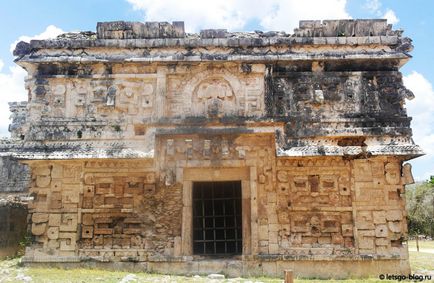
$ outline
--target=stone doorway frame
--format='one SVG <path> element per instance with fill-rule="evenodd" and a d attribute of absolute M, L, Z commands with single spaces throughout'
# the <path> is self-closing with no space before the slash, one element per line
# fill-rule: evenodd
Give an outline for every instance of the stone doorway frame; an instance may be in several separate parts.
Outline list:
<path fill-rule="evenodd" d="M 256 204 L 256 171 L 254 167 L 236 167 L 232 168 L 226 167 L 217 167 L 213 168 L 183 168 L 183 200 L 182 223 L 181 244 L 182 250 L 181 252 L 183 256 L 193 256 L 193 211 L 192 207 L 193 191 L 193 182 L 231 181 L 241 181 L 242 215 L 242 256 L 252 254 L 252 232 L 256 226 L 252 215 L 257 214 L 251 209 L 253 200 Z"/>

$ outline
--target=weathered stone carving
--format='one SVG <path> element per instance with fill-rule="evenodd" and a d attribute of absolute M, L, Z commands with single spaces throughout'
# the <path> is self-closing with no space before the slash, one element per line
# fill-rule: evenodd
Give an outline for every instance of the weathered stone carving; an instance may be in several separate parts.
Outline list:
<path fill-rule="evenodd" d="M 412 175 L 411 168 L 411 164 L 407 163 L 403 165 L 402 170 L 404 182 L 404 184 L 412 184 L 414 183 L 414 179 Z"/>
<path fill-rule="evenodd" d="M 198 200 L 193 198 L 195 184 L 203 182 L 237 182 L 242 188 L 235 198 L 243 204 L 230 221 L 236 222 L 237 244 L 243 257 L 233 259 L 229 265 L 227 260 L 197 262 L 199 272 L 213 270 L 220 266 L 238 266 L 234 273 L 277 275 L 288 265 L 304 277 L 330 277 L 329 269 L 340 275 L 349 274 L 343 269 L 360 270 L 365 275 L 378 275 L 376 265 L 381 263 L 383 273 L 409 273 L 406 247 L 401 244 L 406 235 L 404 185 L 412 182 L 411 169 L 404 161 L 421 155 L 422 151 L 411 139 L 410 119 L 403 108 L 405 100 L 413 97 L 403 84 L 399 68 L 409 57 L 411 42 L 381 20 L 332 20 L 328 21 L 302 21 L 292 36 L 284 32 L 231 33 L 225 30 L 204 30 L 198 35 L 185 34 L 182 22 L 135 23 L 121 22 L 98 23 L 96 33 L 65 34 L 54 40 L 36 40 L 16 46 L 17 63 L 30 73 L 25 87 L 29 90 L 29 103 L 10 104 L 14 115 L 11 130 L 14 141 L 0 144 L 2 154 L 19 159 L 31 169 L 30 192 L 36 198 L 29 206 L 29 227 L 35 239 L 24 260 L 37 261 L 83 260 L 148 262 L 147 268 L 168 268 L 175 273 L 190 270 L 199 232 Z M 203 198 L 211 208 L 220 192 L 216 189 L 212 195 Z M 217 223 L 216 208 L 207 217 Z M 316 268 L 315 264 L 327 264 L 328 269 Z"/>
<path fill-rule="evenodd" d="M 200 104 L 196 106 L 199 108 L 203 107 L 205 113 L 210 117 L 218 117 L 224 114 L 229 112 L 233 109 L 235 105 L 233 92 L 231 86 L 224 80 L 215 79 L 202 82 L 197 87 L 196 94 Z M 197 110 L 200 112 L 202 110 Z"/>

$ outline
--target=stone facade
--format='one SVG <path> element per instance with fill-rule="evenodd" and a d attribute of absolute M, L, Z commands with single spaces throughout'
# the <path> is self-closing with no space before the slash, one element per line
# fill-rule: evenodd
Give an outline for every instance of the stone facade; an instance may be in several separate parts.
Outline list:
<path fill-rule="evenodd" d="M 22 252 L 23 246 L 26 240 L 27 222 L 27 208 L 23 203 L 9 200 L 7 201 L 0 197 L 0 258 L 11 256 L 16 256 L 20 252 Z"/>
<path fill-rule="evenodd" d="M 31 174 L 30 169 L 27 165 L 21 163 L 13 157 L 7 156 L 2 156 L 0 159 L 0 194 L 15 193 L 27 193 L 29 186 L 31 178 Z"/>
<path fill-rule="evenodd" d="M 16 158 L 9 156 L 1 156 L 0 159 L 0 258 L 8 256 L 15 256 L 19 253 L 22 253 L 23 247 L 19 245 L 25 243 L 26 239 L 27 223 L 27 201 L 32 198 L 28 196 L 29 187 L 31 180 L 31 174 L 29 165 L 20 163 Z M 4 143 L 11 143 L 7 140 L 3 140 Z"/>
<path fill-rule="evenodd" d="M 407 234 L 404 185 L 412 182 L 411 167 L 402 163 L 423 153 L 411 138 L 410 120 L 404 107 L 405 99 L 414 97 L 403 85 L 399 69 L 410 57 L 411 41 L 382 20 L 337 20 L 333 21 L 302 21 L 292 35 L 280 32 L 231 33 L 224 30 L 205 30 L 198 34 L 185 34 L 182 22 L 166 23 L 136 23 L 120 22 L 98 23 L 97 33 L 64 34 L 53 40 L 34 40 L 29 43 L 20 42 L 16 49 L 17 63 L 28 71 L 26 84 L 29 94 L 25 117 L 18 115 L 11 127 L 16 142 L 1 144 L 0 153 L 20 160 L 31 168 L 31 192 L 35 199 L 29 205 L 30 223 L 34 241 L 23 259 L 27 262 L 96 262 L 100 263 L 128 262 L 128 266 L 144 270 L 184 273 L 224 272 L 230 275 L 283 275 L 283 269 L 290 268 L 299 276 L 334 277 L 377 275 L 381 273 L 406 274 L 409 270 L 407 247 L 404 242 Z M 242 254 L 216 259 L 193 252 L 194 209 L 193 190 L 196 182 L 241 181 Z"/>

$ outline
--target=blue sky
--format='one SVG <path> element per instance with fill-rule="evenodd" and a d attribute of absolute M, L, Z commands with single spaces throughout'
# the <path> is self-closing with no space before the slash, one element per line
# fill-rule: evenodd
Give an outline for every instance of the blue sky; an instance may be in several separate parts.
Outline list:
<path fill-rule="evenodd" d="M 412 38 L 415 48 L 412 53 L 414 58 L 401 69 L 406 86 L 415 93 L 416 99 L 407 102 L 408 114 L 413 117 L 412 124 L 415 142 L 422 146 L 427 155 L 411 161 L 415 178 L 419 180 L 427 179 L 430 175 L 434 175 L 434 91 L 432 86 L 434 82 L 434 53 L 431 49 L 434 45 L 434 18 L 432 14 L 434 10 L 434 1 L 420 0 L 405 1 L 401 0 L 230 0 L 205 1 L 201 0 L 43 0 L 16 0 L 12 1 L 0 0 L 0 136 L 7 136 L 8 114 L 7 102 L 27 99 L 24 89 L 24 71 L 14 64 L 10 46 L 19 39 L 28 40 L 35 37 L 45 38 L 54 36 L 63 31 L 95 30 L 96 22 L 117 20 L 136 21 L 157 20 L 161 21 L 184 20 L 188 32 L 196 32 L 203 28 L 226 28 L 233 31 L 272 30 L 284 30 L 291 33 L 299 20 L 304 19 L 369 18 L 386 18 L 394 25 L 394 29 L 404 29 L 404 35 Z"/>

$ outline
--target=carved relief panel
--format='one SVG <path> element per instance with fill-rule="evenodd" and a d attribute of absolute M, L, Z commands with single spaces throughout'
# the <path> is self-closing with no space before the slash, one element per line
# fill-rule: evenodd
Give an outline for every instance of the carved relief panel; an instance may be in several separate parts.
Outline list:
<path fill-rule="evenodd" d="M 129 115 L 138 115 L 142 117 L 148 117 L 152 115 L 156 85 L 156 80 L 151 78 L 105 78 L 83 79 L 79 80 L 73 79 L 51 79 L 47 94 L 49 94 L 47 98 L 49 105 L 49 110 L 46 114 L 52 117 L 72 117 L 77 118 L 107 116 L 112 116 L 115 118 L 121 113 Z"/>
<path fill-rule="evenodd" d="M 41 162 L 38 166 L 32 165 L 32 186 L 29 191 L 35 196 L 35 200 L 28 205 L 31 216 L 31 231 L 35 238 L 36 244 L 32 246 L 40 251 L 50 251 L 50 253 L 65 255 L 74 255 L 76 248 L 78 217 L 77 213 L 80 200 L 80 178 L 82 168 L 79 163 L 69 165 L 65 164 Z"/>
<path fill-rule="evenodd" d="M 190 116 L 201 117 L 209 117 L 214 118 L 226 116 L 257 116 L 263 114 L 264 110 L 263 96 L 264 96 L 264 73 L 239 74 L 237 68 L 228 69 L 224 68 L 206 69 L 204 70 L 199 68 L 188 74 L 173 74 L 168 77 L 167 104 L 166 115 L 170 117 L 186 117 Z"/>
<path fill-rule="evenodd" d="M 236 109 L 236 98 L 233 92 L 231 85 L 225 80 L 221 78 L 216 78 L 203 81 L 197 86 L 194 92 L 192 101 L 194 106 L 193 111 L 196 117 L 204 114 L 209 117 L 219 117 L 232 114 Z"/>
<path fill-rule="evenodd" d="M 275 191 L 270 189 L 264 195 L 267 200 L 267 222 L 263 221 L 262 229 L 268 229 L 268 235 L 277 233 L 276 241 L 269 243 L 268 253 L 279 252 L 294 255 L 338 255 L 345 250 L 352 253 L 354 246 L 353 223 L 351 210 L 353 193 L 350 184 L 350 172 L 344 161 L 337 159 L 325 158 L 323 159 L 295 159 L 279 160 L 276 175 L 277 181 Z M 323 245 L 321 249 L 317 249 L 318 245 Z"/>
<path fill-rule="evenodd" d="M 394 157 L 378 158 L 353 160 L 353 168 L 355 192 L 355 207 L 357 210 L 355 222 L 355 226 L 359 237 L 358 242 L 358 246 L 360 254 L 376 254 L 384 256 L 400 255 L 402 251 L 406 249 L 402 243 L 407 235 L 407 227 L 405 215 L 404 186 L 407 178 L 402 175 L 400 161 Z"/>
<path fill-rule="evenodd" d="M 386 72 L 323 72 L 320 77 L 314 73 L 308 72 L 288 72 L 283 75 L 281 73 L 275 76 L 273 83 L 275 95 L 278 99 L 273 106 L 276 114 L 289 117 L 291 112 L 295 114 L 300 111 L 311 111 L 329 118 L 336 118 L 341 116 L 346 113 L 377 113 L 381 111 L 390 111 L 390 113 L 401 114 L 402 110 L 395 106 L 402 103 L 401 98 L 396 93 L 400 91 L 404 92 L 401 87 L 401 78 L 395 74 L 391 74 Z"/>

